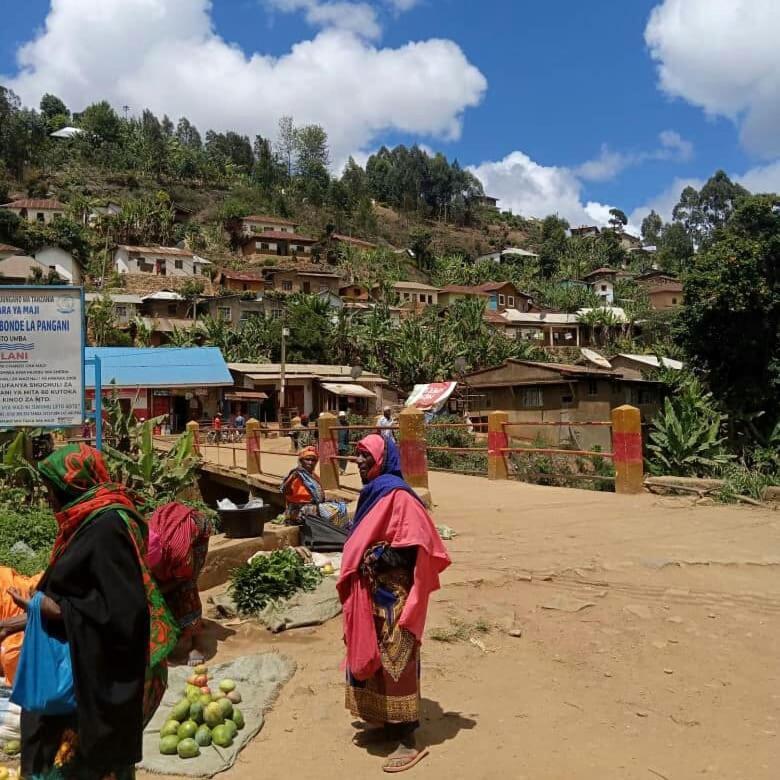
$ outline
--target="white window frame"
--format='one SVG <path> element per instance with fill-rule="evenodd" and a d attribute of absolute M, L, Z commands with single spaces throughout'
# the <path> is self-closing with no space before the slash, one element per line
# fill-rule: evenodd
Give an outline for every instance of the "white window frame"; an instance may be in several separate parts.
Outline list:
<path fill-rule="evenodd" d="M 498 305 L 502 305 L 501 306 L 505 305 L 505 295 L 503 294 L 498 294 Z"/>
<path fill-rule="evenodd" d="M 217 311 L 218 313 L 218 317 L 222 319 L 226 322 L 232 322 L 232 309 L 229 307 L 218 307 Z"/>

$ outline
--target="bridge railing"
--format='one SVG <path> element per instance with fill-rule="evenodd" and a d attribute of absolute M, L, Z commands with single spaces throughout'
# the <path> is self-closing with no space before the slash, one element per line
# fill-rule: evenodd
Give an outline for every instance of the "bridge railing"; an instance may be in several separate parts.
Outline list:
<path fill-rule="evenodd" d="M 399 414 L 397 424 L 387 429 L 397 438 L 404 477 L 414 488 L 429 488 L 429 454 L 439 452 L 471 457 L 484 455 L 486 459 L 486 476 L 491 480 L 513 479 L 517 471 L 512 464 L 516 459 L 539 456 L 612 460 L 615 468 L 615 476 L 595 473 L 558 475 L 564 479 L 613 482 L 617 493 L 636 493 L 642 490 L 643 470 L 641 420 L 639 410 L 629 405 L 613 409 L 610 421 L 509 421 L 508 412 L 495 411 L 489 414 L 487 423 L 434 423 L 426 425 L 423 412 L 415 408 L 406 408 Z M 256 419 L 247 420 L 244 434 L 238 441 L 203 433 L 197 422 L 188 423 L 187 429 L 192 431 L 198 451 L 219 465 L 240 468 L 237 452 L 244 451 L 247 475 L 262 473 L 263 435 L 291 436 L 294 444 L 292 452 L 273 451 L 273 455 L 295 458 L 302 438 L 318 446 L 320 477 L 324 490 L 335 490 L 341 487 L 342 466 L 356 459 L 350 452 L 339 451 L 338 435 L 342 432 L 378 432 L 377 425 L 341 425 L 335 414 L 323 413 L 318 419 L 316 428 L 276 428 L 267 431 Z M 611 450 L 528 446 L 514 446 L 517 441 L 533 443 L 534 439 L 517 432 L 520 428 L 552 427 L 609 428 L 611 432 Z M 487 446 L 452 447 L 428 444 L 425 432 L 438 429 L 465 429 L 475 433 L 483 433 L 487 426 Z M 525 476 L 549 478 L 555 474 L 550 472 L 542 474 L 527 472 Z M 463 470 L 453 469 L 459 473 L 470 473 Z M 481 468 L 473 473 L 484 473 Z"/>

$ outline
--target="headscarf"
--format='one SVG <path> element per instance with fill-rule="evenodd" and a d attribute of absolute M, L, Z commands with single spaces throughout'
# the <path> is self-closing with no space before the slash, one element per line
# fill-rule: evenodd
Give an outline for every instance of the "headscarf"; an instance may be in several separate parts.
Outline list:
<path fill-rule="evenodd" d="M 300 461 L 306 458 L 312 457 L 319 461 L 319 454 L 317 448 L 311 445 L 303 448 L 297 453 L 298 460 Z"/>
<path fill-rule="evenodd" d="M 171 502 L 157 508 L 151 516 L 149 524 L 149 546 L 147 556 L 147 562 L 158 581 L 185 580 L 192 576 L 192 557 L 191 553 L 193 541 L 198 531 L 194 517 L 194 509 L 178 502 Z"/>
<path fill-rule="evenodd" d="M 58 524 L 58 534 L 54 543 L 51 558 L 52 564 L 65 550 L 69 542 L 85 521 L 90 520 L 97 512 L 110 508 L 121 509 L 132 514 L 140 522 L 138 512 L 132 500 L 123 486 L 112 483 L 102 455 L 99 451 L 83 443 L 74 443 L 57 450 L 38 464 L 39 472 L 53 487 L 64 504 L 60 512 L 54 514 Z"/>
<path fill-rule="evenodd" d="M 370 434 L 361 440 L 357 446 L 357 451 L 362 451 L 371 455 L 374 460 L 374 464 L 369 472 L 368 477 L 360 494 L 355 515 L 349 527 L 349 532 L 353 533 L 359 524 L 379 500 L 395 490 L 405 491 L 419 501 L 419 498 L 403 478 L 399 452 L 394 440 L 385 438 L 377 434 Z"/>

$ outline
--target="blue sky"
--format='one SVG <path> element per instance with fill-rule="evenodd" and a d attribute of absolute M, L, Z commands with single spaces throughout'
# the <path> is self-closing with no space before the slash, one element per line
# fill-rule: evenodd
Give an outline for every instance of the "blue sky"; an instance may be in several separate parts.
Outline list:
<path fill-rule="evenodd" d="M 366 154 L 383 144 L 419 142 L 477 168 L 486 185 L 517 211 L 558 210 L 574 221 L 603 215 L 605 206 L 616 205 L 640 218 L 647 203 L 668 210 L 676 186 L 705 179 L 719 167 L 759 185 L 780 187 L 780 154 L 766 129 L 777 116 L 770 104 L 780 95 L 780 77 L 766 81 L 767 66 L 780 72 L 772 30 L 780 31 L 780 15 L 773 0 L 751 0 L 741 17 L 732 17 L 730 0 L 549 0 L 543 4 L 510 0 L 234 0 L 112 0 L 98 4 L 113 21 L 94 15 L 91 0 L 53 0 L 28 0 L 5 9 L 0 35 L 0 75 L 28 101 L 47 87 L 64 97 L 74 109 L 103 96 L 140 110 L 142 101 L 157 111 L 194 115 L 199 126 L 232 122 L 246 132 L 271 133 L 280 112 L 323 123 L 333 139 L 335 161 L 351 153 Z M 206 44 L 174 54 L 170 42 L 178 36 L 236 45 L 247 58 L 256 53 L 286 61 L 285 67 L 256 73 L 244 62 L 213 63 L 233 57 L 225 48 L 195 64 Z M 199 78 L 209 80 L 220 104 L 211 114 L 197 96 L 186 97 Z M 18 48 L 40 35 L 48 16 L 50 29 L 26 57 L 26 75 L 19 79 Z M 188 86 L 164 83 L 171 67 L 199 69 L 195 75 L 178 75 Z M 747 59 L 743 74 L 720 73 L 724 60 Z M 124 60 L 97 74 L 121 44 L 126 29 Z M 103 47 L 104 59 L 86 60 L 83 50 Z M 649 19 L 655 10 L 653 53 L 646 39 Z M 366 82 L 352 80 L 365 63 Z M 410 41 L 422 44 L 414 55 L 405 48 Z M 750 33 L 757 36 L 756 45 L 745 49 Z M 729 44 L 733 34 L 742 51 Z"/>

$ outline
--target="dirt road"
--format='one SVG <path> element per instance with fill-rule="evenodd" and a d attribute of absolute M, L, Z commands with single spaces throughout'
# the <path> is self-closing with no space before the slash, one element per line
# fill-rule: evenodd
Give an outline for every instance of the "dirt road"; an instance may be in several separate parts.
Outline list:
<path fill-rule="evenodd" d="M 687 499 L 615 495 L 432 474 L 436 519 L 459 532 L 449 546 L 454 562 L 432 604 L 423 652 L 424 720 L 420 735 L 432 752 L 411 776 L 452 780 L 507 778 L 514 780 L 685 780 L 703 777 L 752 780 L 776 779 L 780 740 L 780 640 L 780 514 L 757 509 L 695 505 Z M 275 649 L 296 659 L 298 671 L 267 718 L 266 726 L 225 780 L 381 777 L 381 755 L 352 744 L 353 727 L 342 703 L 340 622 L 276 636 L 245 626 L 218 644 L 219 659 L 262 649 Z M 519 639 L 508 634 L 513 627 L 523 630 Z"/>

